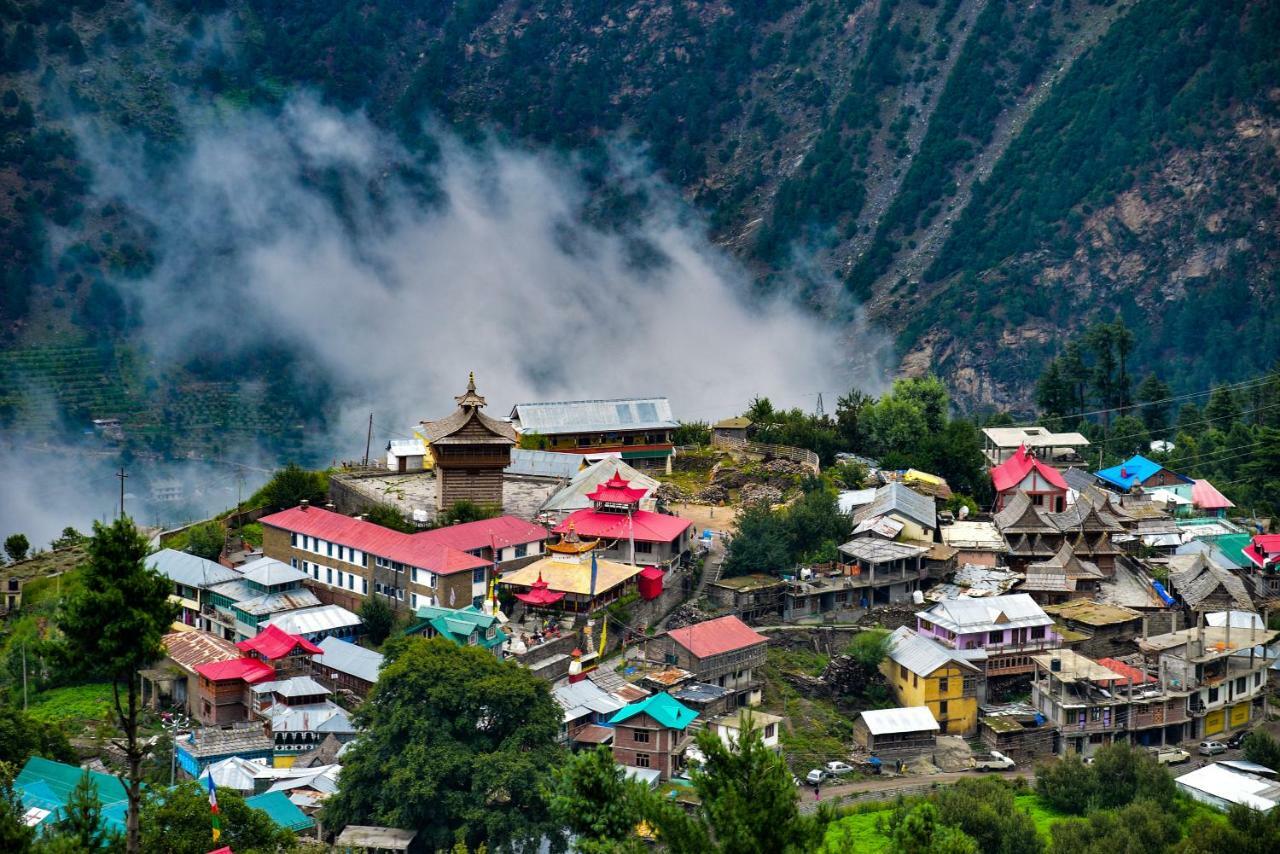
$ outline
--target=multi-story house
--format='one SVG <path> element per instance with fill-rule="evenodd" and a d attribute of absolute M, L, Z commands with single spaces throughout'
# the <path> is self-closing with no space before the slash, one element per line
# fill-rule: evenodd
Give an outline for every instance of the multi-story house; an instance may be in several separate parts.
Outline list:
<path fill-rule="evenodd" d="M 1053 742 L 1053 752 L 1062 755 L 1090 755 L 1099 748 L 1114 743 L 1129 743 L 1146 746 L 1173 744 L 1190 737 L 1191 718 L 1185 700 L 1164 690 L 1157 679 L 1143 670 L 1109 658 L 1094 660 L 1066 648 L 1034 656 L 1035 672 L 1032 683 L 1031 703 L 1059 733 Z"/>
<path fill-rule="evenodd" d="M 362 698 L 368 694 L 377 680 L 384 658 L 380 653 L 334 637 L 328 637 L 317 643 L 323 654 L 311 658 L 312 676 L 335 691 L 344 690 L 349 691 Z"/>
<path fill-rule="evenodd" d="M 633 486 L 617 472 L 587 495 L 593 506 L 573 512 L 553 530 L 564 536 L 572 532 L 583 538 L 599 540 L 606 544 L 601 550 L 603 558 L 666 567 L 681 560 L 690 549 L 692 542 L 692 523 L 677 516 L 641 509 L 640 503 L 648 491 L 644 486 Z"/>
<path fill-rule="evenodd" d="M 673 439 L 678 423 L 674 418 L 667 397 L 527 403 L 515 404 L 509 416 L 523 446 L 538 443 L 545 450 L 586 455 L 618 455 L 630 465 L 664 468 L 669 474 L 674 448 Z"/>
<path fill-rule="evenodd" d="M 665 693 L 658 693 L 626 706 L 616 713 L 609 721 L 614 730 L 613 751 L 615 761 L 625 766 L 657 772 L 657 779 L 669 780 L 679 769 L 676 759 L 686 745 L 687 730 L 697 717 L 697 713 Z"/>
<path fill-rule="evenodd" d="M 898 703 L 904 707 L 927 707 L 941 732 L 945 734 L 971 734 L 977 729 L 978 707 L 984 689 L 981 665 L 982 651 L 962 652 L 945 647 L 933 639 L 922 636 L 906 627 L 900 627 L 890 637 L 889 653 L 881 665 L 881 669 Z"/>
<path fill-rule="evenodd" d="M 299 569 L 309 577 L 308 585 L 326 604 L 336 604 L 356 612 L 367 595 L 381 595 L 395 609 L 415 611 L 421 605 L 431 604 L 452 608 L 463 608 L 479 601 L 487 594 L 495 563 L 515 567 L 542 554 L 546 531 L 539 526 L 507 517 L 408 535 L 356 518 L 304 504 L 263 518 L 264 552 Z"/>
<path fill-rule="evenodd" d="M 169 599 L 181 608 L 176 622 L 186 627 L 193 627 L 231 639 L 220 630 L 224 626 L 214 626 L 215 618 L 211 606 L 205 611 L 210 600 L 209 589 L 213 586 L 241 579 L 240 573 L 215 562 L 191 554 L 170 549 L 162 549 L 149 557 L 147 561 L 149 566 L 171 581 L 173 586 Z M 234 621 L 229 612 L 227 623 L 233 625 Z"/>
<path fill-rule="evenodd" d="M 917 631 L 921 636 L 933 639 L 949 649 L 963 652 L 982 650 L 985 654 L 983 669 L 987 678 L 1030 673 L 1034 670 L 1032 655 L 1062 646 L 1061 636 L 1055 631 L 1053 621 L 1028 594 L 1011 594 L 984 598 L 944 600 L 917 614 Z"/>
<path fill-rule="evenodd" d="M 1035 454 L 1024 446 L 1020 446 L 1008 459 L 992 468 L 990 472 L 996 494 L 994 510 L 998 511 L 1003 509 L 1007 501 L 1020 491 L 1026 493 L 1034 506 L 1053 512 L 1060 512 L 1066 509 L 1066 497 L 1068 486 L 1060 471 L 1038 459 Z"/>
<path fill-rule="evenodd" d="M 654 640 L 665 662 L 693 673 L 696 680 L 728 689 L 732 693 L 731 706 L 752 706 L 760 704 L 762 680 L 754 672 L 765 664 L 768 639 L 752 629 L 735 616 L 731 615 L 670 630 Z"/>
<path fill-rule="evenodd" d="M 1087 492 L 1081 493 L 1077 501 L 1061 512 L 1051 512 L 1036 506 L 1026 492 L 1016 491 L 1006 498 L 1004 506 L 994 517 L 995 525 L 1008 544 L 1007 560 L 1011 568 L 1021 572 L 1029 564 L 1047 561 L 1055 557 L 1064 542 L 1070 543 L 1074 554 L 1080 559 L 1092 562 L 1108 577 L 1114 574 L 1115 561 L 1121 550 L 1112 541 L 1113 536 L 1125 534 L 1125 528 L 1107 508 L 1107 502 L 1100 499 L 1097 506 L 1090 500 Z"/>
<path fill-rule="evenodd" d="M 1280 633 L 1256 623 L 1243 628 L 1226 619 L 1221 626 L 1206 625 L 1202 613 L 1196 627 L 1138 640 L 1138 647 L 1145 657 L 1148 670 L 1156 674 L 1162 688 L 1171 695 L 1182 698 L 1191 719 L 1185 737 L 1196 739 L 1210 737 L 1247 726 L 1262 718 L 1269 666 L 1276 660 L 1266 650 Z"/>

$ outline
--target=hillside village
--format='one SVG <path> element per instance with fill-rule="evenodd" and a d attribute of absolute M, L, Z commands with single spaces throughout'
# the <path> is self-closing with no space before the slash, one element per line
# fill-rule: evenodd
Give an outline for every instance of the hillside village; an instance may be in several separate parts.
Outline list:
<path fill-rule="evenodd" d="M 472 376 L 451 410 L 420 421 L 376 459 L 330 472 L 326 494 L 288 506 L 238 508 L 216 561 L 181 550 L 183 531 L 161 533 L 147 564 L 167 581 L 177 617 L 163 640 L 164 657 L 139 670 L 142 703 L 173 736 L 172 776 L 239 793 L 283 828 L 356 847 L 413 850 L 416 827 L 347 829 L 324 822 L 324 803 L 343 787 L 343 763 L 362 734 L 358 710 L 378 685 L 386 636 L 438 638 L 518 666 L 547 684 L 561 715 L 558 744 L 572 752 L 606 748 L 624 775 L 697 811 L 690 778 L 707 761 L 697 735 L 710 732 L 732 751 L 748 731 L 787 763 L 803 805 L 883 800 L 975 770 L 1025 778 L 1038 763 L 1070 757 L 1089 763 L 1110 745 L 1130 745 L 1173 767 L 1179 791 L 1216 809 L 1241 804 L 1266 811 L 1280 801 L 1279 771 L 1241 758 L 1244 734 L 1268 725 L 1280 662 L 1280 538 L 1248 519 L 1210 481 L 1187 476 L 1139 454 L 1096 470 L 1088 437 L 1034 425 L 986 427 L 980 434 L 991 503 L 960 502 L 943 476 L 839 452 L 829 468 L 810 450 L 761 441 L 749 416 L 729 417 L 698 432 L 693 443 L 665 397 L 516 403 L 508 411 L 489 405 Z M 53 826 L 66 808 L 75 767 L 34 756 L 13 783 L 32 827 Z M 775 513 L 795 515 L 825 501 L 834 548 L 757 553 L 753 525 Z M 18 562 L 6 573 L 6 613 L 20 617 L 24 588 L 37 582 Z M 123 830 L 123 790 L 105 774 L 103 823 Z M 100 776 L 114 760 L 108 751 L 89 765 Z"/>

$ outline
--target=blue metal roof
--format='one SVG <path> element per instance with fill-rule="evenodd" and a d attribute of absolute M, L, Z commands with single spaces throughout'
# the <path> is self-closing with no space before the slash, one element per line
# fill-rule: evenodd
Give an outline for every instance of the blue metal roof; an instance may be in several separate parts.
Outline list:
<path fill-rule="evenodd" d="M 278 826 L 295 831 L 305 830 L 314 826 L 314 820 L 303 813 L 301 809 L 291 801 L 286 793 L 282 791 L 275 791 L 254 796 L 244 799 L 247 805 L 265 812 Z"/>
<path fill-rule="evenodd" d="M 1161 465 L 1140 455 L 1135 455 L 1119 465 L 1104 469 L 1096 473 L 1097 477 L 1112 485 L 1127 490 L 1136 483 L 1142 483 L 1165 468 Z M 1192 482 L 1190 479 L 1175 473 L 1174 476 L 1188 483 Z"/>

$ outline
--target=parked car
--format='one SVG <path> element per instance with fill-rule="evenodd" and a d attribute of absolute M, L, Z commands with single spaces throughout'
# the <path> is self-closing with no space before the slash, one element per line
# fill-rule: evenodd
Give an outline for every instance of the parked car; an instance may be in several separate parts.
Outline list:
<path fill-rule="evenodd" d="M 1014 768 L 1016 764 L 1011 758 L 997 751 L 993 751 L 988 755 L 982 755 L 975 757 L 974 761 L 973 770 L 978 771 L 1000 771 Z"/>
<path fill-rule="evenodd" d="M 1237 749 L 1241 747 L 1245 738 L 1250 734 L 1250 730 L 1241 730 L 1233 734 L 1226 742 L 1228 748 L 1233 749 Z"/>
<path fill-rule="evenodd" d="M 1219 741 L 1213 740 L 1201 741 L 1198 747 L 1198 754 L 1205 756 L 1212 756 L 1217 754 L 1224 753 L 1227 749 L 1227 745 Z"/>
<path fill-rule="evenodd" d="M 813 769 L 805 776 L 805 782 L 811 786 L 818 786 L 827 780 L 830 775 L 825 770 L 819 769 Z"/>
<path fill-rule="evenodd" d="M 1191 756 L 1187 751 L 1179 747 L 1172 746 L 1160 748 L 1152 748 L 1152 752 L 1158 764 L 1167 765 L 1182 763 L 1190 760 Z"/>
<path fill-rule="evenodd" d="M 852 773 L 856 770 L 852 766 L 844 762 L 838 761 L 830 761 L 824 766 L 824 770 L 830 775 L 835 776 L 844 776 Z"/>

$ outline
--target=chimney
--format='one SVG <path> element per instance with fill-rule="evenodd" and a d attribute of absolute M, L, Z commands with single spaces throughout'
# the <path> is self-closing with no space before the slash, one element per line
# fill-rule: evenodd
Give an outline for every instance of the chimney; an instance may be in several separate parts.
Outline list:
<path fill-rule="evenodd" d="M 300 502 L 300 509 L 305 512 L 309 507 L 310 503 L 309 499 L 302 499 Z"/>
<path fill-rule="evenodd" d="M 334 503 L 332 501 L 325 503 L 325 509 L 331 511 L 335 511 L 336 508 Z"/>

